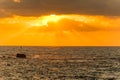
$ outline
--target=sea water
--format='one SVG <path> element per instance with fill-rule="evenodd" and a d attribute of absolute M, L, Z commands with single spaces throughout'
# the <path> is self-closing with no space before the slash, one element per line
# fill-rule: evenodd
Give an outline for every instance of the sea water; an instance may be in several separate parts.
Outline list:
<path fill-rule="evenodd" d="M 15 46 L 1 46 L 0 49 L 0 80 L 120 80 L 120 47 L 36 47 L 32 46 L 27 47 Z M 26 58 L 22 58 L 16 57 L 16 54 L 25 54 L 26 56 Z"/>

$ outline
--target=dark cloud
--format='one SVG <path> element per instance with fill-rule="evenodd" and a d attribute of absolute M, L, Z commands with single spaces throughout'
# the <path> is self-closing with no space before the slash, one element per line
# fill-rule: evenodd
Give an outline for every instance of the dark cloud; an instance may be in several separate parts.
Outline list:
<path fill-rule="evenodd" d="M 119 0 L 19 0 L 22 2 L 18 3 L 17 3 L 12 0 L 1 0 L 0 3 L 0 4 L 3 8 L 11 11 L 12 13 L 20 15 L 34 15 L 47 14 L 51 13 L 66 14 L 84 14 L 101 15 L 110 15 L 119 16 L 120 14 L 120 7 L 119 9 L 120 5 L 119 6 L 120 2 Z"/>

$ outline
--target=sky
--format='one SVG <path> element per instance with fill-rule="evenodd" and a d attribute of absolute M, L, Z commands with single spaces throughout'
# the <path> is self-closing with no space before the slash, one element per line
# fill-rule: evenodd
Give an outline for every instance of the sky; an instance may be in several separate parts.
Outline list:
<path fill-rule="evenodd" d="M 21 46 L 19 45 L 28 46 L 120 46 L 120 4 L 119 6 L 120 2 L 119 0 L 0 0 L 0 36 L 1 40 L 0 41 L 0 45 L 7 45 L 14 46 L 12 45 Z"/>

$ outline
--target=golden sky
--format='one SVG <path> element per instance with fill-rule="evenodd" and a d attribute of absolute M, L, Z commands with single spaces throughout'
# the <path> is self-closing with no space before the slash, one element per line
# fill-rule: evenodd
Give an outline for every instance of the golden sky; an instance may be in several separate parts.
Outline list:
<path fill-rule="evenodd" d="M 120 0 L 0 0 L 0 45 L 19 46 L 21 45 L 26 46 L 120 46 Z"/>
<path fill-rule="evenodd" d="M 94 15 L 89 15 L 71 14 L 59 14 L 57 15 L 53 14 L 49 14 L 51 15 L 32 16 L 21 16 L 15 15 L 10 17 L 6 17 L 0 18 L 0 45 L 14 45 L 19 46 L 17 45 L 32 46 L 120 46 L 120 17 L 118 16 L 112 16 Z M 22 0 L 13 0 L 19 3 Z"/>

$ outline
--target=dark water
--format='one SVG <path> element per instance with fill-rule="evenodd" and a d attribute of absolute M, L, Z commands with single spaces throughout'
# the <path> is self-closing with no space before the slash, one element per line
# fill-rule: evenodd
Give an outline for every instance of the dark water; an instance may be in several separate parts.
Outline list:
<path fill-rule="evenodd" d="M 120 80 L 120 47 L 0 47 L 0 80 Z M 16 53 L 22 53 L 26 55 L 28 57 L 25 59 L 16 58 Z"/>

